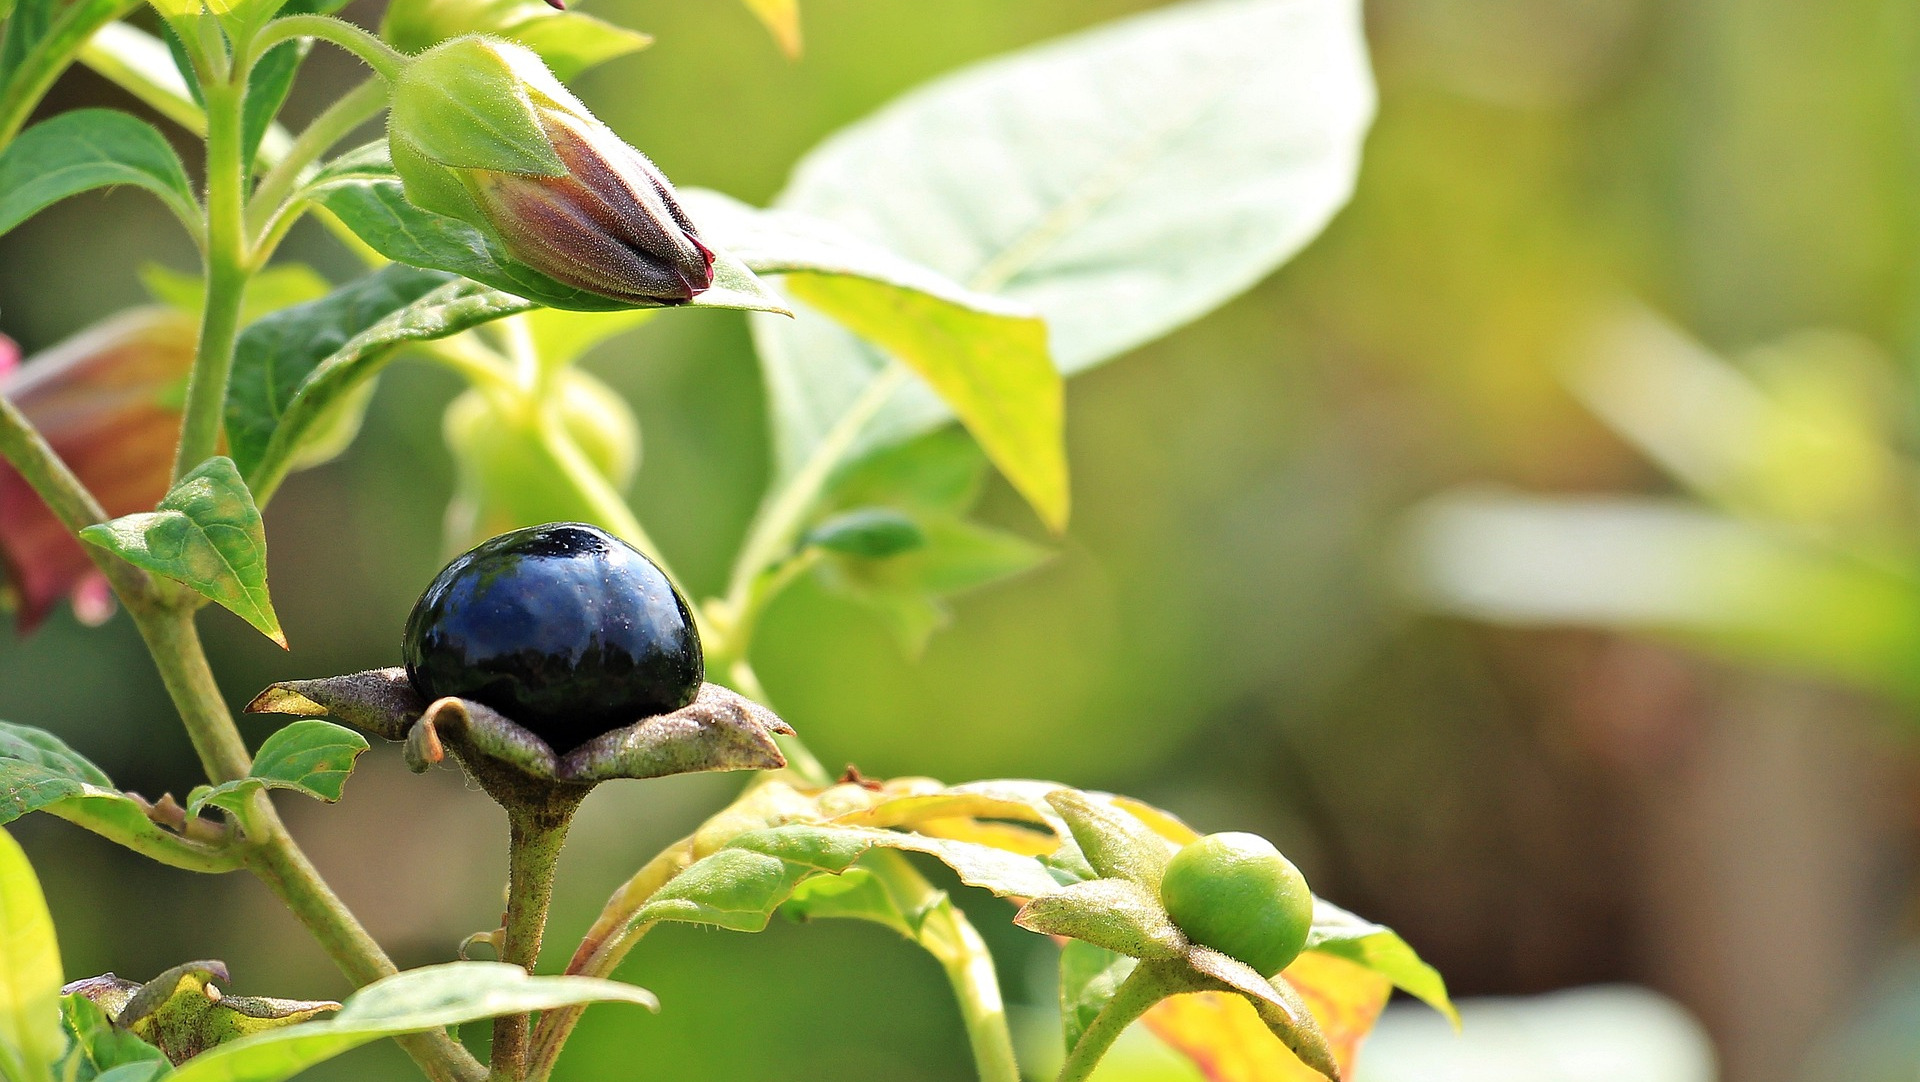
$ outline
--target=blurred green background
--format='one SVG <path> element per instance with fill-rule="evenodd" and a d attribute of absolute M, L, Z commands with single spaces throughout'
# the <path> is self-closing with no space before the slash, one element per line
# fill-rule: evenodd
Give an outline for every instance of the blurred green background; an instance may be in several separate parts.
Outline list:
<path fill-rule="evenodd" d="M 1851 1078 L 1910 1077 L 1917 1026 L 1848 1027 L 1915 998 L 1912 971 L 1882 968 L 1914 930 L 1912 703 L 1826 681 L 1792 664 L 1738 665 L 1653 637 L 1574 627 L 1497 627 L 1432 612 L 1405 590 L 1406 513 L 1423 498 L 1471 482 L 1562 494 L 1686 492 L 1570 394 L 1563 372 L 1601 314 L 1631 297 L 1723 356 L 1814 328 L 1850 333 L 1894 452 L 1912 450 L 1920 10 L 1904 0 L 1379 0 L 1368 13 L 1382 104 L 1354 201 L 1302 257 L 1217 315 L 1070 384 L 1068 425 L 1077 518 L 1047 568 L 966 599 L 922 660 L 906 659 L 872 616 L 803 584 L 770 613 L 755 659 L 775 702 L 824 758 L 876 775 L 1035 776 L 1142 795 L 1209 829 L 1253 829 L 1277 840 L 1328 898 L 1396 927 L 1468 997 L 1631 980 L 1673 995 L 1708 1026 L 1729 1082 L 1831 1079 L 1833 1047 L 1892 1049 Z M 1136 0 L 803 0 L 807 53 L 790 63 L 737 3 L 601 0 L 591 12 L 658 35 L 655 47 L 584 77 L 581 96 L 676 180 L 764 203 L 815 141 L 919 82 L 972 60 L 1154 5 Z M 620 973 L 662 995 L 660 1016 L 597 1008 L 562 1062 L 562 1078 L 960 1080 L 972 1075 L 938 967 L 877 927 L 830 924 L 745 936 L 675 927 L 650 935 Z M 399 365 L 383 380 L 364 435 L 345 458 L 293 479 L 268 513 L 275 597 L 294 649 L 285 655 L 221 611 L 203 620 L 225 688 L 239 703 L 270 681 L 395 663 L 404 613 L 443 559 L 439 527 L 452 482 L 438 417 L 457 384 L 441 371 Z M 768 438 L 745 321 L 727 312 L 656 321 L 596 351 L 587 366 L 631 398 L 646 437 L 635 502 L 650 530 L 697 591 L 716 591 L 765 479 Z M 255 883 L 154 869 L 67 825 L 35 817 L 18 826 L 47 883 L 70 972 L 146 976 L 185 958 L 225 958 L 241 991 L 310 997 L 347 990 L 323 956 Z M 402 964 L 433 962 L 497 918 L 505 819 L 449 771 L 418 780 L 376 748 L 335 808 L 286 801 L 298 837 Z M 194 761 L 127 621 L 86 631 L 63 613 L 32 638 L 0 641 L 0 717 L 57 731 L 132 790 L 185 792 Z M 184 240 L 137 194 L 70 200 L 0 240 L 0 328 L 32 352 L 139 297 L 143 261 L 191 265 Z M 562 955 L 615 883 L 725 800 L 738 779 L 707 777 L 605 787 L 590 800 L 563 864 L 551 958 Z M 969 896 L 1014 1002 L 1045 1008 L 1052 947 L 1007 925 L 1003 905 Z M 322 49 L 304 73 L 288 118 L 310 117 L 355 76 L 350 60 Z M 327 1078 L 407 1077 L 404 1059 L 385 1046 L 342 1059 Z M 286 250 L 340 280 L 353 261 L 306 225 Z M 125 102 L 105 83 L 75 72 L 48 107 Z M 988 493 L 988 519 L 1043 536 L 1004 485 Z M 1900 475 L 1886 518 L 1910 530 L 1912 485 Z"/>

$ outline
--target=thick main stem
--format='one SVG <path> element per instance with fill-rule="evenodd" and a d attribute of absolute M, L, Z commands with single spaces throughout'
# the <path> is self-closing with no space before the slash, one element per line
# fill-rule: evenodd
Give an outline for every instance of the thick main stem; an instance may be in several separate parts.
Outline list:
<path fill-rule="evenodd" d="M 508 900 L 499 955 L 502 961 L 533 971 L 538 960 L 552 894 L 553 878 L 571 819 L 580 797 L 563 795 L 536 806 L 509 806 L 510 835 Z M 526 1012 L 499 1017 L 494 1020 L 491 1075 L 495 1082 L 517 1082 L 526 1077 L 531 1018 Z"/>
<path fill-rule="evenodd" d="M 177 480 L 216 452 L 220 441 L 226 397 L 245 290 L 250 273 L 250 257 L 245 231 L 245 169 L 243 161 L 244 82 L 203 79 L 208 123 L 207 158 L 207 239 L 205 304 L 195 362 L 190 376 L 174 475 Z"/>
<path fill-rule="evenodd" d="M 239 818 L 249 840 L 245 864 L 296 916 L 350 980 L 363 985 L 397 973 L 395 965 L 322 878 L 291 837 L 268 799 L 257 795 Z M 190 609 L 129 602 L 129 607 L 210 781 L 219 782 L 247 776 L 252 763 L 206 661 Z M 412 1035 L 395 1039 L 435 1082 L 474 1082 L 486 1073 L 467 1051 L 444 1033 Z"/>

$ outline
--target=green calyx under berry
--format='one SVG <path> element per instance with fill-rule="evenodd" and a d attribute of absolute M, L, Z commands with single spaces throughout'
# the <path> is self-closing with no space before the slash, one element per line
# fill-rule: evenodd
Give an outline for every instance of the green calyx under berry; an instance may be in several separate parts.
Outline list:
<path fill-rule="evenodd" d="M 1253 834 L 1235 832 L 1208 835 L 1183 847 L 1167 864 L 1159 894 L 1168 914 L 1189 939 L 1246 963 L 1268 977 L 1284 969 L 1304 948 L 1313 922 L 1314 900 L 1303 875 L 1269 842 Z"/>

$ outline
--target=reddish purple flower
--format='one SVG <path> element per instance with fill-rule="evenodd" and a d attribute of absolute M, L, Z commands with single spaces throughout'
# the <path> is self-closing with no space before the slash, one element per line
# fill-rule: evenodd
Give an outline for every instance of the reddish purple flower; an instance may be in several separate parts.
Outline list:
<path fill-rule="evenodd" d="M 13 343 L 0 336 L 0 391 L 42 432 L 57 453 L 114 517 L 151 509 L 167 492 L 186 379 L 192 365 L 198 330 L 191 316 L 171 308 L 142 308 L 122 314 L 22 362 Z M 31 631 L 63 597 L 71 600 L 78 618 L 95 624 L 111 613 L 111 593 L 84 551 L 16 470 L 0 460 L 0 566 L 18 604 L 20 631 Z"/>

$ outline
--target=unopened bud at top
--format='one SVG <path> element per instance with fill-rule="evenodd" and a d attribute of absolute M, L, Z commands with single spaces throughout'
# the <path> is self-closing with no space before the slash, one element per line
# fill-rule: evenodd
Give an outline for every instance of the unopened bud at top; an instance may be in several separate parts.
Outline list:
<path fill-rule="evenodd" d="M 409 199 L 424 209 L 464 220 L 491 233 L 513 258 L 568 286 L 635 304 L 687 303 L 711 284 L 713 256 L 678 203 L 670 185 L 649 160 L 618 137 L 555 79 L 535 53 L 512 43 L 472 35 L 448 41 L 412 59 L 394 84 L 389 132 L 390 152 Z"/>

